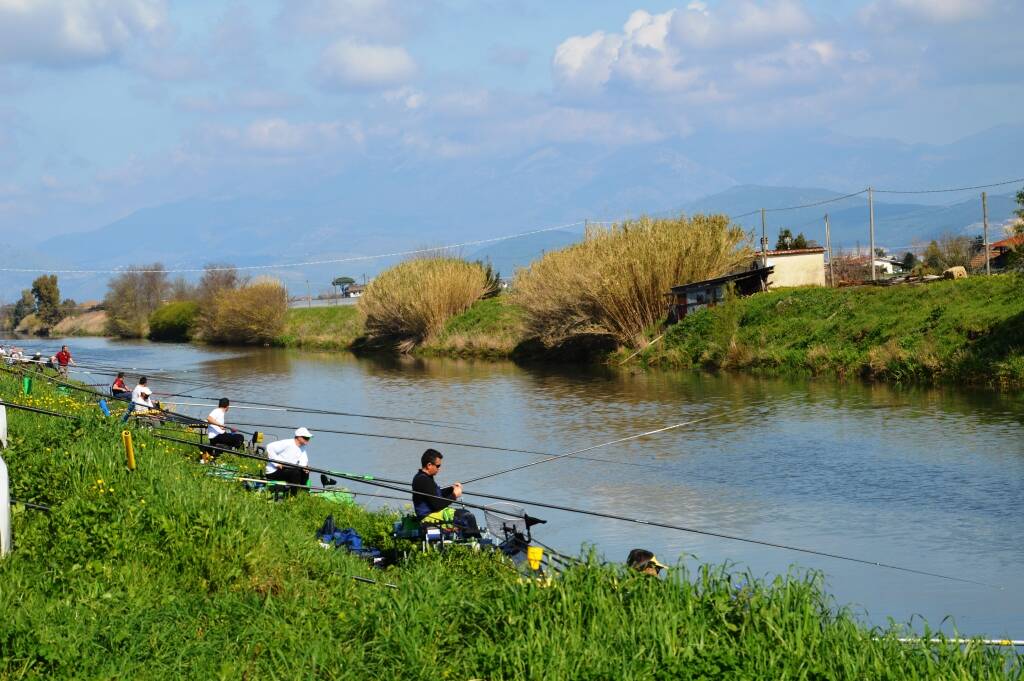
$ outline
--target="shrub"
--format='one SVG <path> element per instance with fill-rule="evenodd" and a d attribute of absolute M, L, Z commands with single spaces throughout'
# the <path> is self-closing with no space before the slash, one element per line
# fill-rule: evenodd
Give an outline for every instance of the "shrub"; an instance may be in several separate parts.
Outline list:
<path fill-rule="evenodd" d="M 205 310 L 197 325 L 197 335 L 209 342 L 250 344 L 255 343 L 268 343 L 281 334 L 284 329 L 287 306 L 287 293 L 282 283 L 276 279 L 259 278 L 236 289 L 225 289 Z"/>
<path fill-rule="evenodd" d="M 133 267 L 108 282 L 108 291 L 104 300 L 104 306 L 108 312 L 107 331 L 113 335 L 140 338 L 148 336 L 148 323 L 150 315 L 158 308 L 168 292 L 168 280 L 162 264 L 156 263 L 142 267 Z"/>
<path fill-rule="evenodd" d="M 372 342 L 393 342 L 401 351 L 407 351 L 439 332 L 449 318 L 464 311 L 485 294 L 488 284 L 485 269 L 481 265 L 450 257 L 428 257 L 406 261 L 382 273 L 370 283 L 359 302 L 359 308 L 364 316 L 367 335 Z"/>
<path fill-rule="evenodd" d="M 199 314 L 199 304 L 193 301 L 181 301 L 167 304 L 157 309 L 149 318 L 149 339 L 156 341 L 165 341 L 184 342 L 189 340 Z"/>
<path fill-rule="evenodd" d="M 645 329 L 666 315 L 666 294 L 672 286 L 722 275 L 739 265 L 750 254 L 745 233 L 724 215 L 697 215 L 691 218 L 654 219 L 645 217 L 604 228 L 590 228 L 582 242 L 548 254 L 517 274 L 513 293 L 515 301 L 524 308 L 527 331 L 547 345 L 557 345 L 577 336 L 594 335 L 608 336 L 625 345 L 635 345 Z"/>

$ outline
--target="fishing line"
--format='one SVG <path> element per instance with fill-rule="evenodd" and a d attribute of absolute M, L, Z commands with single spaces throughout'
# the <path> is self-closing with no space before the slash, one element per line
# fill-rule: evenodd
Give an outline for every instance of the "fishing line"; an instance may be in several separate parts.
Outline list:
<path fill-rule="evenodd" d="M 785 544 L 771 542 L 673 524 L 537 501 L 466 491 L 466 495 L 590 516 L 707 536 L 824 557 L 914 574 L 999 589 L 1002 587 L 975 580 L 901 566 Z M 281 465 L 338 477 L 355 482 L 400 492 L 411 493 L 411 485 L 401 481 L 365 475 L 352 474 L 281 462 L 274 462 Z M 244 457 L 266 461 L 262 457 L 211 445 L 210 448 Z M 489 507 L 459 500 L 455 503 L 468 507 L 494 511 Z M 191 445 L 195 443 L 165 436 L 153 435 L 157 438 Z M 448 501 L 454 501 L 445 497 L 417 492 L 421 496 Z"/>
<path fill-rule="evenodd" d="M 546 456 L 554 456 L 547 452 L 512 448 L 489 445 L 404 436 L 320 428 L 315 428 L 317 433 L 322 433 L 346 435 L 397 440 L 480 449 L 513 453 Z M 575 459 L 661 470 L 668 470 L 663 466 L 633 462 L 627 462 L 593 457 L 571 456 Z M 238 422 L 232 422 L 236 425 L 267 428 L 295 429 L 297 426 L 288 425 Z"/>
<path fill-rule="evenodd" d="M 467 480 L 464 484 L 471 483 L 553 461 L 577 455 L 581 453 L 623 442 L 671 430 L 715 418 L 723 414 L 715 414 L 693 420 L 679 423 L 665 427 L 591 446 L 563 454 L 555 455 L 526 464 L 502 470 Z"/>

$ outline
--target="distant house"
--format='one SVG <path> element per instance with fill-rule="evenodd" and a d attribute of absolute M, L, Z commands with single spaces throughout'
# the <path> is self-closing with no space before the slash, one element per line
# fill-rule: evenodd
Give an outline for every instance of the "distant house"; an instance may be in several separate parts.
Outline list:
<path fill-rule="evenodd" d="M 766 264 L 774 269 L 768 283 L 770 287 L 825 286 L 825 270 L 824 257 L 825 249 L 820 246 L 811 248 L 784 250 L 771 250 L 766 252 Z M 757 259 L 761 259 L 761 254 L 757 254 Z"/>
<path fill-rule="evenodd" d="M 364 292 L 366 287 L 364 285 L 356 284 L 349 284 L 343 288 L 343 297 L 350 298 L 360 297 Z"/>
<path fill-rule="evenodd" d="M 995 242 L 989 244 L 988 260 L 991 262 L 991 266 L 998 269 L 1006 266 L 1007 255 L 1011 251 L 1019 246 L 1024 245 L 1024 236 L 1015 236 Z M 983 250 L 973 256 L 970 262 L 970 269 L 975 270 L 984 269 L 987 257 Z"/>
<path fill-rule="evenodd" d="M 766 290 L 768 277 L 772 272 L 772 265 L 765 268 L 760 267 L 711 279 L 673 287 L 667 295 L 669 299 L 668 322 L 674 323 L 691 313 L 706 307 L 713 307 L 724 300 L 727 288 L 731 283 L 738 295 L 749 295 Z"/>

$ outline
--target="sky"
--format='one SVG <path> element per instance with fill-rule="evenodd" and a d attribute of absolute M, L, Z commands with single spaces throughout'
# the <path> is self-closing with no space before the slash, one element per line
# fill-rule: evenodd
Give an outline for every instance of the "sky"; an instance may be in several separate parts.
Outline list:
<path fill-rule="evenodd" d="M 1024 43 L 1019 38 L 1024 6 L 1019 0 L 891 0 L 849 1 L 758 0 L 617 2 L 590 0 L 326 0 L 228 3 L 146 0 L 0 0 L 0 227 L 37 237 L 95 228 L 141 208 L 193 197 L 261 196 L 296 191 L 314 179 L 371 160 L 392 159 L 397 166 L 422 160 L 502 159 L 520 148 L 592 142 L 612 147 L 731 134 L 780 134 L 812 126 L 851 136 L 941 145 L 998 125 L 1024 123 Z"/>

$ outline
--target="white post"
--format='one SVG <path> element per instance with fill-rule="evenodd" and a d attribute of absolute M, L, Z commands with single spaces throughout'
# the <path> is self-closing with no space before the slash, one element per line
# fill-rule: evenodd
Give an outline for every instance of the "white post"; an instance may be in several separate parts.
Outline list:
<path fill-rule="evenodd" d="M 8 445 L 8 433 L 6 412 L 6 408 L 1 398 L 0 400 L 0 448 L 6 449 Z"/>
<path fill-rule="evenodd" d="M 6 555 L 12 551 L 11 516 L 11 512 L 7 466 L 0 456 L 0 558 Z"/>

